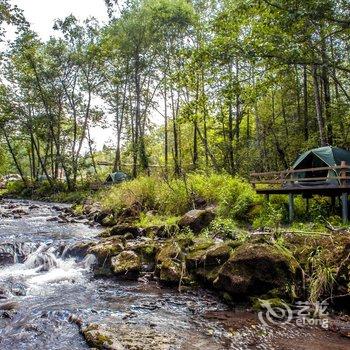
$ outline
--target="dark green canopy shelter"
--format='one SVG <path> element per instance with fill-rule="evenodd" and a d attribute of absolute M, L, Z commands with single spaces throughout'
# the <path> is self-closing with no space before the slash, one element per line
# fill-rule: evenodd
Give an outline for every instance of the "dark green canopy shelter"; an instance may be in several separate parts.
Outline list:
<path fill-rule="evenodd" d="M 304 169 L 326 167 L 330 167 L 340 165 L 343 160 L 350 166 L 350 151 L 336 147 L 328 146 L 323 147 L 312 149 L 300 155 L 293 165 L 291 169 Z M 332 179 L 330 177 L 340 176 L 339 171 L 330 169 L 328 170 L 318 170 L 298 173 L 292 177 L 295 178 L 319 178 L 323 177 L 328 179 L 320 182 L 323 183 L 334 184 L 338 184 L 340 180 Z M 314 185 L 321 184 L 317 180 Z M 312 185 L 312 183 L 308 182 L 307 185 Z"/>
<path fill-rule="evenodd" d="M 105 182 L 108 183 L 120 183 L 129 179 L 128 175 L 124 173 L 119 171 L 119 172 L 110 173 L 107 178 Z"/>

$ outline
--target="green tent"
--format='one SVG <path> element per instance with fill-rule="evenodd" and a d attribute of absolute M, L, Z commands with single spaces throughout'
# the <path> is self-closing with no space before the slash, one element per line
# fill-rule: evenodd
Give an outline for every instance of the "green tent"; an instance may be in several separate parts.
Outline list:
<path fill-rule="evenodd" d="M 294 170 L 310 168 L 330 167 L 340 165 L 342 161 L 346 161 L 347 164 L 350 165 L 350 151 L 343 149 L 335 147 L 329 146 L 324 146 L 326 147 L 315 148 L 301 154 L 295 162 L 292 167 Z M 328 177 L 340 176 L 339 171 L 331 170 L 319 170 L 304 172 L 297 173 L 293 175 L 293 178 L 319 178 L 324 177 L 329 179 L 321 181 L 318 180 L 313 183 L 310 181 L 305 182 L 305 185 L 315 185 L 323 183 L 336 184 L 340 182 L 335 179 L 330 179 Z"/>
<path fill-rule="evenodd" d="M 43 174 L 44 175 L 40 175 L 37 177 L 37 181 L 39 182 L 43 182 L 48 181 L 50 181 L 48 180 L 52 178 L 49 176 L 47 176 Z"/>
<path fill-rule="evenodd" d="M 120 183 L 129 179 L 128 175 L 124 173 L 119 171 L 119 172 L 110 173 L 107 178 L 105 182 L 108 183 Z"/>

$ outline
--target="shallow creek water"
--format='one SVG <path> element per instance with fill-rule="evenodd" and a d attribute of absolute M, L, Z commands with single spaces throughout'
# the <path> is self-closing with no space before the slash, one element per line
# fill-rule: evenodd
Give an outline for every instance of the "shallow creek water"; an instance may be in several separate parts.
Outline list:
<path fill-rule="evenodd" d="M 68 321 L 73 316 L 82 320 L 84 324 L 94 323 L 103 324 L 119 330 L 120 337 L 129 338 L 130 349 L 282 349 L 350 349 L 350 342 L 336 334 L 315 328 L 302 328 L 292 325 L 265 327 L 260 324 L 255 314 L 241 309 L 233 310 L 218 300 L 215 295 L 201 290 L 179 294 L 175 289 L 162 288 L 155 283 L 142 280 L 135 282 L 124 282 L 112 279 L 95 279 L 90 271 L 93 257 L 67 257 L 65 251 L 76 242 L 95 240 L 99 230 L 80 223 L 70 224 L 46 220 L 58 215 L 54 205 L 23 201 L 7 201 L 0 203 L 0 349 L 14 350 L 29 349 L 89 349 L 80 333 L 77 325 Z"/>

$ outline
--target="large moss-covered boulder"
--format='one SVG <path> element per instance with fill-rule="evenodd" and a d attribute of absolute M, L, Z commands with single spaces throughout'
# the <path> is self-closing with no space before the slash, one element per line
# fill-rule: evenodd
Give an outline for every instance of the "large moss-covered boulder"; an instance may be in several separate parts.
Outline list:
<path fill-rule="evenodd" d="M 294 281 L 296 266 L 295 261 L 281 250 L 274 246 L 266 244 L 251 244 L 247 243 L 237 248 L 232 256 L 221 268 L 218 273 L 218 277 L 214 280 L 214 286 L 219 289 L 240 298 L 246 298 L 250 296 L 257 296 L 265 294 L 272 290 L 277 291 L 282 295 L 287 293 Z"/>
<path fill-rule="evenodd" d="M 137 278 L 138 275 L 142 267 L 141 258 L 133 251 L 124 251 L 119 254 L 111 259 L 111 269 L 115 275 L 122 276 L 128 278 Z"/>
<path fill-rule="evenodd" d="M 221 266 L 204 266 L 206 267 L 201 267 L 196 269 L 194 272 L 197 279 L 202 284 L 207 287 L 212 288 L 215 280 L 217 279 Z"/>
<path fill-rule="evenodd" d="M 189 228 L 194 232 L 199 232 L 203 229 L 209 226 L 210 223 L 214 220 L 215 216 L 214 210 L 210 209 L 201 210 L 195 209 L 186 213 L 180 220 L 178 224 L 180 228 Z"/>
<path fill-rule="evenodd" d="M 222 264 L 230 258 L 231 249 L 229 246 L 223 243 L 218 243 L 213 245 L 206 249 L 194 250 L 190 251 L 186 257 L 186 262 L 188 269 L 192 269 L 200 267 L 204 267 L 217 266 Z"/>

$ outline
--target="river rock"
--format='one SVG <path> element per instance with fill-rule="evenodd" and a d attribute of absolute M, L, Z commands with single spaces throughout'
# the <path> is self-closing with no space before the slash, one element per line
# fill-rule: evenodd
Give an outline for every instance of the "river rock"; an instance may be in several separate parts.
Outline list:
<path fill-rule="evenodd" d="M 142 259 L 144 261 L 150 262 L 150 261 L 154 262 L 157 251 L 159 251 L 160 243 L 155 240 L 152 239 L 147 237 L 141 237 L 144 239 L 140 240 L 132 240 L 127 242 L 126 245 L 126 249 L 135 251 Z"/>
<path fill-rule="evenodd" d="M 88 253 L 89 249 L 95 244 L 92 242 L 78 242 L 64 248 L 62 253 L 63 257 L 76 257 L 81 259 L 85 257 Z"/>
<path fill-rule="evenodd" d="M 88 215 L 95 214 L 103 210 L 101 204 L 97 202 L 87 201 L 83 206 L 83 214 Z"/>
<path fill-rule="evenodd" d="M 7 311 L 17 309 L 19 305 L 18 304 L 18 303 L 14 301 L 9 301 L 11 302 L 1 303 L 0 306 L 0 310 L 5 310 Z"/>
<path fill-rule="evenodd" d="M 12 209 L 12 214 L 19 215 L 27 215 L 29 214 L 27 210 L 24 208 L 20 207 L 18 208 Z"/>
<path fill-rule="evenodd" d="M 98 349 L 121 350 L 131 349 L 136 350 L 170 350 L 175 342 L 174 336 L 145 325 L 140 325 L 118 324 L 112 326 L 108 326 L 103 324 L 90 324 L 81 328 L 81 332 L 89 345 L 90 346 Z"/>
<path fill-rule="evenodd" d="M 202 210 L 195 209 L 188 212 L 180 219 L 179 224 L 178 222 L 179 227 L 183 228 L 187 227 L 191 229 L 192 231 L 197 233 L 201 231 L 201 230 L 205 228 L 214 220 L 215 216 L 214 210 L 210 209 L 206 209 Z"/>
<path fill-rule="evenodd" d="M 97 264 L 94 271 L 98 274 L 110 274 L 111 258 L 117 255 L 122 251 L 123 251 L 124 247 L 123 243 L 121 239 L 116 237 L 109 238 L 103 239 L 98 243 L 90 247 L 87 251 L 88 254 L 92 254 L 96 256 L 97 260 Z"/>
<path fill-rule="evenodd" d="M 58 222 L 59 220 L 59 218 L 57 217 L 50 217 L 49 219 L 48 217 L 46 221 L 49 222 Z"/>
<path fill-rule="evenodd" d="M 101 225 L 107 227 L 111 227 L 117 224 L 117 222 L 113 214 L 110 214 L 106 216 L 100 221 Z"/>
<path fill-rule="evenodd" d="M 107 329 L 96 324 L 90 324 L 86 326 L 81 328 L 81 332 L 89 346 L 99 349 L 114 350 L 125 350 L 125 349 L 118 339 L 115 333 Z"/>
<path fill-rule="evenodd" d="M 199 267 L 219 266 L 220 265 L 227 261 L 230 256 L 231 248 L 227 245 L 223 243 L 218 243 L 206 249 L 190 251 L 186 257 L 186 263 L 188 268 L 191 269 Z"/>
<path fill-rule="evenodd" d="M 137 278 L 138 275 L 142 267 L 141 259 L 135 252 L 131 251 L 124 251 L 119 254 L 111 259 L 111 267 L 114 274 L 119 275 L 123 275 L 128 278 Z"/>
<path fill-rule="evenodd" d="M 112 236 L 122 236 L 128 234 L 132 234 L 134 238 L 138 236 L 141 231 L 138 227 L 132 225 L 124 224 L 120 224 L 112 227 L 112 228 L 108 230 L 111 237 Z"/>
<path fill-rule="evenodd" d="M 174 241 L 166 244 L 160 249 L 156 257 L 157 269 L 159 273 L 159 277 L 162 282 L 171 283 L 175 283 L 179 282 L 183 274 L 182 259 L 182 252 L 180 247 L 178 243 Z"/>
<path fill-rule="evenodd" d="M 10 265 L 14 263 L 14 255 L 9 252 L 5 252 L 0 250 L 0 267 L 5 266 L 6 266 Z"/>
<path fill-rule="evenodd" d="M 158 264 L 162 264 L 165 261 L 169 259 L 176 259 L 180 258 L 181 254 L 181 248 L 177 242 L 173 241 L 174 242 L 169 242 L 162 246 L 159 250 L 156 256 L 156 260 Z"/>
<path fill-rule="evenodd" d="M 283 294 L 287 290 L 287 286 L 293 283 L 295 275 L 296 265 L 292 258 L 274 246 L 266 244 L 251 244 L 247 243 L 237 248 L 232 256 L 219 270 L 218 276 L 214 282 L 214 286 L 219 289 L 229 293 L 237 297 L 244 298 L 251 296 L 257 296 L 265 294 L 272 290 L 278 290 Z"/>
<path fill-rule="evenodd" d="M 149 226 L 144 229 L 146 235 L 149 236 L 163 238 L 169 238 L 173 236 L 178 230 L 178 226 L 175 224 L 171 225 L 155 225 Z"/>
<path fill-rule="evenodd" d="M 0 266 L 5 266 L 13 264 L 18 262 L 21 263 L 25 260 L 27 256 L 31 253 L 33 249 L 33 245 L 25 243 L 17 242 L 19 243 L 4 243 L 0 244 Z"/>

